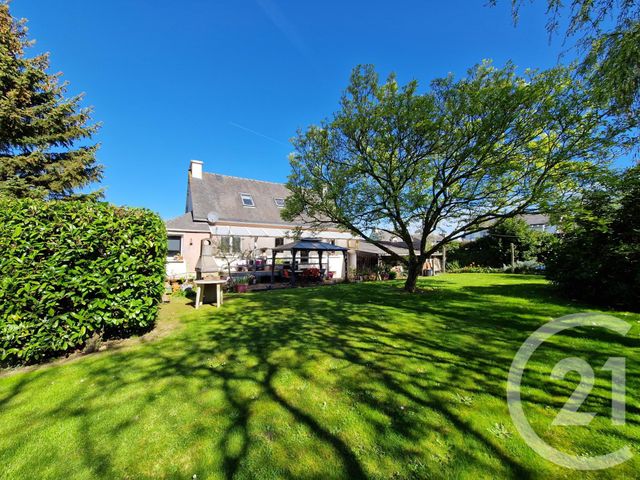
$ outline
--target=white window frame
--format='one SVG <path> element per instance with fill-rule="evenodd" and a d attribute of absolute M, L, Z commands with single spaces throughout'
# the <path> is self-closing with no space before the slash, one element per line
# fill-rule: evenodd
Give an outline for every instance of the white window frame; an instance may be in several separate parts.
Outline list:
<path fill-rule="evenodd" d="M 223 254 L 236 254 L 242 252 L 242 237 L 237 235 L 224 235 L 219 237 L 219 243 L 220 249 Z"/>
<path fill-rule="evenodd" d="M 285 199 L 280 197 L 276 197 L 278 198 L 274 198 L 274 202 L 277 207 L 280 208 L 284 208 L 285 204 Z M 281 204 L 279 202 L 280 200 Z"/>
<path fill-rule="evenodd" d="M 243 207 L 248 208 L 255 208 L 255 202 L 252 195 L 247 193 L 240 193 L 241 201 Z M 252 203 L 250 205 L 245 203 L 246 198 L 247 199 Z"/>
<path fill-rule="evenodd" d="M 171 258 L 171 259 L 179 255 L 182 255 L 183 253 L 184 236 L 179 234 L 170 234 L 168 235 L 167 236 L 167 243 L 170 238 L 179 238 L 180 242 L 180 251 L 176 254 L 171 255 L 169 251 L 167 251 L 167 258 Z"/>

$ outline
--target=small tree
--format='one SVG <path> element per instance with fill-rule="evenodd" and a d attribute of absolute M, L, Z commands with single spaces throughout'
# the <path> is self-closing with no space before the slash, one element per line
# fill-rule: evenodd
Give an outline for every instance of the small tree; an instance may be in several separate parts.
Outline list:
<path fill-rule="evenodd" d="M 240 237 L 234 236 L 214 236 L 212 239 L 212 244 L 214 256 L 222 260 L 229 277 L 231 277 L 231 267 L 238 261 L 252 258 L 255 249 L 242 249 L 242 242 Z"/>
<path fill-rule="evenodd" d="M 470 70 L 467 78 L 455 81 L 452 76 L 434 81 L 428 94 L 418 94 L 415 80 L 401 88 L 393 75 L 381 85 L 372 65 L 355 68 L 339 110 L 332 118 L 298 133 L 290 160 L 292 170 L 288 184 L 291 193 L 283 215 L 291 219 L 301 214 L 319 224 L 330 223 L 341 225 L 374 244 L 407 267 L 406 290 L 413 291 L 424 260 L 450 242 L 466 233 L 486 229 L 486 224 L 558 204 L 589 178 L 607 156 L 615 133 L 604 127 L 603 116 L 584 94 L 580 84 L 573 83 L 568 70 L 557 68 L 543 72 L 529 72 L 523 77 L 518 77 L 512 64 L 500 69 L 484 63 Z M 409 257 L 401 257 L 370 234 L 373 229 L 385 231 L 402 239 L 409 247 Z M 449 226 L 447 235 L 429 245 L 427 238 L 446 222 Z M 417 248 L 413 246 L 412 232 L 417 226 L 419 240 Z"/>
<path fill-rule="evenodd" d="M 60 198 L 71 195 L 78 190 L 102 178 L 102 166 L 96 164 L 95 154 L 98 146 L 83 143 L 96 132 L 98 126 L 90 124 L 90 109 L 80 107 L 81 95 L 65 99 L 66 83 L 60 83 L 60 74 L 48 74 L 49 60 L 48 55 L 44 54 L 31 58 L 25 57 L 25 50 L 34 43 L 27 39 L 27 31 L 24 20 L 17 21 L 10 14 L 8 5 L 0 0 L 0 195 L 16 197 Z"/>

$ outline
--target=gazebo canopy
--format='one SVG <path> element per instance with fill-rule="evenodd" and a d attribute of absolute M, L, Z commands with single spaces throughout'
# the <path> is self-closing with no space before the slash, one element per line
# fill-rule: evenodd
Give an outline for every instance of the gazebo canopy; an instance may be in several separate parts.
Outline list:
<path fill-rule="evenodd" d="M 347 278 L 346 274 L 347 268 L 347 255 L 348 249 L 344 247 L 334 245 L 334 244 L 323 242 L 316 238 L 302 238 L 302 239 L 272 249 L 271 284 L 274 282 L 274 278 L 276 255 L 281 252 L 287 251 L 291 251 L 293 258 L 291 272 L 291 285 L 295 285 L 296 281 L 296 270 L 297 266 L 296 257 L 297 253 L 314 251 L 318 252 L 318 256 L 320 268 L 322 269 L 322 258 L 324 252 L 342 252 L 344 258 L 345 278 Z M 329 267 L 328 259 L 330 255 L 327 255 L 327 271 Z"/>
<path fill-rule="evenodd" d="M 273 248 L 273 252 L 294 251 L 319 251 L 335 252 L 339 251 L 343 252 L 349 249 L 329 243 L 320 241 L 320 239 L 314 238 L 303 238 L 299 240 L 277 247 Z"/>

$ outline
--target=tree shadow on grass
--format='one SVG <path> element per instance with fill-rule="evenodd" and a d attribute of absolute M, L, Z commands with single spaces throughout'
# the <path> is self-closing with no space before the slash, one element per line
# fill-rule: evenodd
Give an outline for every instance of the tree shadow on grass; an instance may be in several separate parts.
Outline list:
<path fill-rule="evenodd" d="M 499 438 L 479 426 L 478 413 L 456 401 L 456 396 L 482 399 L 483 405 L 504 410 L 505 380 L 513 356 L 522 341 L 545 320 L 540 317 L 566 311 L 566 304 L 548 298 L 544 306 L 532 307 L 545 291 L 526 285 L 469 286 L 455 289 L 442 287 L 420 295 L 410 295 L 388 284 L 363 284 L 325 288 L 263 292 L 232 299 L 221 309 L 190 311 L 184 319 L 185 328 L 165 340 L 69 366 L 93 384 L 92 388 L 71 388 L 56 401 L 21 416 L 12 428 L 12 445 L 19 445 L 44 432 L 53 419 L 75 422 L 71 439 L 81 450 L 82 464 L 97 478 L 133 477 L 198 478 L 282 477 L 367 478 L 377 476 L 420 476 L 446 477 L 470 471 L 480 477 L 528 478 L 537 475 L 538 467 L 523 460 Z M 56 368 L 22 376 L 6 393 L 0 391 L 0 405 L 10 409 L 29 401 L 29 393 L 55 379 Z M 123 444 L 158 456 L 174 448 L 182 460 L 163 458 L 122 465 Z M 494 296 L 531 301 L 498 308 Z M 433 437 L 444 452 L 424 452 L 425 437 Z M 559 342 L 551 356 L 574 351 L 576 345 Z M 0 459 L 16 455 L 19 448 L 0 450 Z M 293 440 L 295 424 L 304 428 L 301 440 Z M 160 437 L 158 445 L 141 433 L 149 431 Z M 531 378 L 542 381 L 545 373 L 540 371 Z M 629 348 L 636 344 L 622 342 L 620 347 Z M 602 399 L 591 403 L 602 408 Z M 316 455 L 324 461 L 308 461 Z M 158 472 L 151 465 L 161 462 Z"/>

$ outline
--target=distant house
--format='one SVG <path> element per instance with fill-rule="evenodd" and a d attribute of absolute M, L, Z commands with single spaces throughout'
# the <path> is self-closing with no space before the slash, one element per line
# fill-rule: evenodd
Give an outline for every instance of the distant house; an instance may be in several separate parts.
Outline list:
<path fill-rule="evenodd" d="M 378 242 L 400 255 L 405 256 L 409 255 L 407 243 L 398 236 L 380 229 L 374 229 L 371 233 L 372 238 L 375 238 Z M 376 264 L 379 259 L 388 260 L 388 254 L 376 246 L 368 242 L 361 242 L 357 253 L 363 258 L 359 259 L 359 264 L 370 266 Z M 444 271 L 446 258 L 443 251 L 438 251 L 431 255 L 424 263 L 422 269 L 424 275 L 429 269 L 435 273 L 439 273 Z M 415 252 L 419 252 L 421 240 L 420 232 L 416 232 L 412 237 L 412 247 Z M 433 244 L 442 240 L 444 236 L 433 232 L 428 238 L 428 243 Z"/>
<path fill-rule="evenodd" d="M 532 229 L 541 231 L 549 233 L 555 233 L 558 231 L 556 226 L 550 223 L 550 218 L 548 215 L 536 214 L 529 214 L 521 216 Z"/>
<path fill-rule="evenodd" d="M 331 225 L 318 230 L 303 221 L 291 222 L 282 219 L 281 214 L 286 199 L 290 193 L 284 184 L 203 172 L 203 162 L 192 160 L 188 172 L 186 206 L 184 214 L 166 221 L 169 249 L 167 261 L 167 275 L 179 277 L 195 274 L 195 268 L 201 253 L 201 242 L 205 239 L 212 239 L 218 253 L 217 262 L 224 272 L 228 261 L 234 270 L 249 270 L 257 264 L 264 265 L 271 257 L 271 249 L 292 241 L 297 237 L 313 237 L 348 248 L 348 266 L 352 269 L 365 268 L 378 262 L 386 253 L 345 230 Z M 337 253 L 329 257 L 329 269 L 334 272 L 334 278 L 342 278 L 344 274 L 343 254 Z M 312 253 L 299 259 L 300 266 L 313 265 L 317 260 Z"/>

